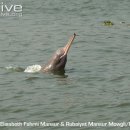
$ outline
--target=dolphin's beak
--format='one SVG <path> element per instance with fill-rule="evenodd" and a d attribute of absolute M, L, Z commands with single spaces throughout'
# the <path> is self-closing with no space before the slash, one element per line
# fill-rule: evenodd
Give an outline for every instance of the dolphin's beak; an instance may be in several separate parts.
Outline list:
<path fill-rule="evenodd" d="M 69 41 L 68 42 L 64 48 L 63 47 L 64 53 L 64 55 L 60 57 L 62 58 L 65 54 L 66 56 L 75 38 L 76 34 L 74 32 L 74 35 L 70 37 Z"/>

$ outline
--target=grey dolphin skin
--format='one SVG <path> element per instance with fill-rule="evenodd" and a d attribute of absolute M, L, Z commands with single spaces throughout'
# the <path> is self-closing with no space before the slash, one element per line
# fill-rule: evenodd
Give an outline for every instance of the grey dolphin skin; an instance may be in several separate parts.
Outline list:
<path fill-rule="evenodd" d="M 42 65 L 41 71 L 44 72 L 55 72 L 60 71 L 58 72 L 63 71 L 64 71 L 65 66 L 67 61 L 67 55 L 70 48 L 76 36 L 75 32 L 73 35 L 74 36 L 71 36 L 68 42 L 65 46 L 65 47 L 58 49 L 55 53 L 50 60 L 47 65 L 43 66 Z"/>

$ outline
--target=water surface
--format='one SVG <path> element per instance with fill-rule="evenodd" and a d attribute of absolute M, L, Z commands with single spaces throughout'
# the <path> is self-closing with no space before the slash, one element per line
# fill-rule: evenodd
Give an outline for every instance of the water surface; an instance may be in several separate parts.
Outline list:
<path fill-rule="evenodd" d="M 86 122 L 90 121 L 99 122 L 107 122 L 111 121 L 118 122 L 129 121 L 130 113 L 129 109 L 130 105 L 130 58 L 130 39 L 129 35 L 130 31 L 130 16 L 129 18 L 130 10 L 130 0 L 115 0 L 111 1 L 105 0 L 73 0 L 69 1 L 53 0 L 37 0 L 19 0 L 21 1 L 14 0 L 14 4 L 22 4 L 23 8 L 23 17 L 0 17 L 0 121 L 11 122 L 23 121 L 30 122 L 44 121 L 49 122 Z M 39 65 L 45 64 L 52 54 L 54 52 L 60 47 L 64 46 L 68 40 L 69 36 L 74 34 L 74 32 L 78 34 L 68 56 L 68 60 L 66 68 L 66 72 L 64 76 L 50 74 L 34 73 L 25 73 L 17 70 L 16 67 L 25 68 L 30 65 L 41 64 Z M 6 130 L 33 129 L 44 129 L 40 127 L 28 127 L 26 128 L 22 127 L 1 127 L 0 129 Z M 64 127 L 59 128 L 51 127 L 46 127 L 45 130 L 56 129 L 62 130 L 71 129 L 85 130 L 87 128 L 72 127 L 68 128 Z M 102 22 L 106 20 L 109 20 L 113 22 L 114 26 L 104 26 Z M 113 129 L 117 130 L 122 128 L 115 127 L 113 128 L 104 127 L 99 129 Z M 12 67 L 12 69 L 8 69 L 5 67 Z M 9 1 L 5 1 L 7 4 Z M 97 129 L 95 126 L 93 129 Z"/>

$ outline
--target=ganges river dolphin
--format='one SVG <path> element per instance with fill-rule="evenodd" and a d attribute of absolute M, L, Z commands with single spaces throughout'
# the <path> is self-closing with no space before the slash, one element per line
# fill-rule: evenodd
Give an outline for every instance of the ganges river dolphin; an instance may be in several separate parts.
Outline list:
<path fill-rule="evenodd" d="M 47 64 L 42 66 L 41 71 L 44 72 L 57 72 L 64 71 L 66 63 L 67 63 L 67 55 L 72 44 L 76 36 L 75 32 L 73 35 L 74 36 L 71 36 L 68 42 L 64 47 L 57 50 L 54 54 L 50 60 Z"/>

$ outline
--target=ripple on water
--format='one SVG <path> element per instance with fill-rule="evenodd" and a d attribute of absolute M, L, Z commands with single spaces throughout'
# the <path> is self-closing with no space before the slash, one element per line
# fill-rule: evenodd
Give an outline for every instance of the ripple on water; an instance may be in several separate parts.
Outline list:
<path fill-rule="evenodd" d="M 109 81 L 112 82 L 122 82 L 122 80 L 123 80 L 127 77 L 123 75 L 120 76 L 116 77 L 115 77 Z"/>
<path fill-rule="evenodd" d="M 124 107 L 129 107 L 130 106 L 130 102 L 123 102 L 125 103 L 121 103 L 116 106 L 117 107 L 123 108 Z"/>

